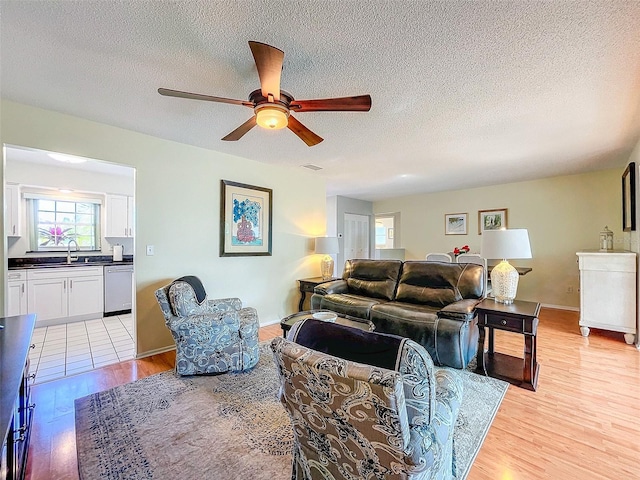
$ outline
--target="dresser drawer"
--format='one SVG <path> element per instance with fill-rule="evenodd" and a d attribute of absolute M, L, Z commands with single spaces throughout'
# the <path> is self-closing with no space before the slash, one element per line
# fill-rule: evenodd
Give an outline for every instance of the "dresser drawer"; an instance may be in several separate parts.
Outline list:
<path fill-rule="evenodd" d="M 486 315 L 486 327 L 494 327 L 503 330 L 508 330 L 520 333 L 524 332 L 524 319 L 522 318 L 496 315 Z"/>
<path fill-rule="evenodd" d="M 313 293 L 314 289 L 317 284 L 315 283 L 304 282 L 300 282 L 300 291 L 302 292 L 306 292 Z"/>

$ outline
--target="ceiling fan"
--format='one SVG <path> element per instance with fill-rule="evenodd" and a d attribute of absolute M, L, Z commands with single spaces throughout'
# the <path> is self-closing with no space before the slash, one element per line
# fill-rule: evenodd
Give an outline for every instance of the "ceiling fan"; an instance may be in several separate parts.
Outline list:
<path fill-rule="evenodd" d="M 309 146 L 313 146 L 323 141 L 321 137 L 310 130 L 290 114 L 294 112 L 325 111 L 369 111 L 371 107 L 371 95 L 364 95 L 338 98 L 305 100 L 295 100 L 292 95 L 280 89 L 280 81 L 284 52 L 272 46 L 260 42 L 248 41 L 249 45 L 257 67 L 261 88 L 250 93 L 248 101 L 238 100 L 161 88 L 157 89 L 160 95 L 233 104 L 245 106 L 253 109 L 255 115 L 223 138 L 226 141 L 237 141 L 256 125 L 269 129 L 279 129 L 287 127 Z"/>

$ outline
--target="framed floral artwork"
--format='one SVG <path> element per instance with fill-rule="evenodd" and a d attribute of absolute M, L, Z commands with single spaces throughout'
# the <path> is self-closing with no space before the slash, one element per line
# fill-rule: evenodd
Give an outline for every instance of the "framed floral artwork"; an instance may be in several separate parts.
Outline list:
<path fill-rule="evenodd" d="M 483 231 L 505 229 L 507 228 L 507 208 L 503 209 L 483 210 L 478 211 L 478 233 L 482 234 Z"/>
<path fill-rule="evenodd" d="M 272 190 L 267 188 L 249 185 L 225 180 L 221 180 L 220 251 L 220 257 L 233 256 L 272 256 Z"/>
<path fill-rule="evenodd" d="M 468 213 L 455 213 L 453 214 L 445 214 L 445 235 L 467 235 L 467 223 Z"/>

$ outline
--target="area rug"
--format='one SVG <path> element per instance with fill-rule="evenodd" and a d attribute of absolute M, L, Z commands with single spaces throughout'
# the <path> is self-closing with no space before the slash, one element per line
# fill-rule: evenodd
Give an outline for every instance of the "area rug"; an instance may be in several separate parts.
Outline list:
<path fill-rule="evenodd" d="M 290 480 L 292 435 L 287 414 L 277 398 L 278 378 L 268 342 L 263 342 L 259 364 L 251 371 L 243 373 L 179 378 L 171 370 L 76 400 L 76 433 L 79 473 L 81 480 L 126 480 L 189 478 L 214 479 Z M 464 371 L 455 370 L 463 377 L 464 397 L 454 432 L 454 452 L 456 480 L 465 480 L 508 387 L 505 382 Z"/>

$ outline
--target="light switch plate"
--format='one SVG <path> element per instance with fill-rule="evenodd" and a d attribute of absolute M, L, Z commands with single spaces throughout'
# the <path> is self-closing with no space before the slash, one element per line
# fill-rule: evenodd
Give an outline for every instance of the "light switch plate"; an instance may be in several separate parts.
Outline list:
<path fill-rule="evenodd" d="M 146 248 L 146 255 L 149 256 L 153 256 L 154 254 L 154 245 L 147 245 Z"/>

